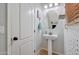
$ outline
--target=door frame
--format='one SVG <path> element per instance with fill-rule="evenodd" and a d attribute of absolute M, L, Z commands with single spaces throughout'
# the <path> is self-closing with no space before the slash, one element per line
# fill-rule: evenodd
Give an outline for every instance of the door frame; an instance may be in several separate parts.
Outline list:
<path fill-rule="evenodd" d="M 9 4 L 7 4 L 7 55 L 11 55 L 11 44 L 10 46 L 11 42 L 11 20 L 9 18 Z"/>

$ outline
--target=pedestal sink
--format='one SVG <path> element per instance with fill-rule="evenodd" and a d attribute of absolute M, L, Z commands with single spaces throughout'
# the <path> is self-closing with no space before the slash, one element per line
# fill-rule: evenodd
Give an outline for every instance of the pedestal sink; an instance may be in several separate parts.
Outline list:
<path fill-rule="evenodd" d="M 47 34 L 43 34 L 43 38 L 48 40 L 48 55 L 52 55 L 52 41 L 56 40 L 57 39 L 57 35 L 51 34 L 53 35 Z"/>

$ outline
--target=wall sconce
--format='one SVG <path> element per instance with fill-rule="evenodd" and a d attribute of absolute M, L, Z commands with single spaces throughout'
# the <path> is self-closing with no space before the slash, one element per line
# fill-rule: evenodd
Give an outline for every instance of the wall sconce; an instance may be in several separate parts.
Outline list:
<path fill-rule="evenodd" d="M 51 4 L 53 3 L 49 4 L 49 8 L 50 7 L 54 6 Z"/>
<path fill-rule="evenodd" d="M 58 6 L 58 3 L 53 4 L 56 6 Z"/>
<path fill-rule="evenodd" d="M 46 5 L 43 7 L 46 9 L 49 7 Z"/>

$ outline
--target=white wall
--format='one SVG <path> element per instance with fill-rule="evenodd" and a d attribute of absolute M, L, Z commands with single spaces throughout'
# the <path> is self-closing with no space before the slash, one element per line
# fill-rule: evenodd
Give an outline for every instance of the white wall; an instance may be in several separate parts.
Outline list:
<path fill-rule="evenodd" d="M 43 23 L 42 21 L 43 25 L 43 30 L 48 29 L 48 20 L 46 15 L 48 11 L 52 10 L 56 11 L 56 12 L 58 16 L 60 15 L 64 15 L 65 13 L 65 7 L 64 9 L 65 5 L 61 5 L 61 6 L 48 9 L 43 9 Z"/>
<path fill-rule="evenodd" d="M 60 54 L 64 54 L 64 19 L 59 19 L 58 24 L 54 32 L 55 35 L 57 32 L 58 36 L 58 39 L 54 41 L 53 42 L 52 46 L 53 45 L 52 51 L 53 49 L 53 52 Z M 62 15 L 66 13 L 65 12 L 64 6 L 60 6 L 60 7 L 53 8 L 45 10 L 44 11 L 44 22 L 43 20 L 44 24 L 43 27 L 44 25 L 44 29 L 43 30 L 49 29 L 48 28 L 48 21 L 46 17 L 46 13 L 50 10 L 55 10 L 56 11 L 58 15 Z M 48 45 L 47 40 L 43 40 L 42 38 L 42 45 L 41 43 L 42 47 L 42 48 L 46 48 L 46 50 Z"/>
<path fill-rule="evenodd" d="M 57 34 L 58 36 L 57 40 L 54 40 L 52 45 L 53 49 L 52 47 L 53 52 L 55 52 L 59 54 L 64 54 L 64 20 L 59 20 L 56 28 L 55 29 L 54 33 L 52 34 Z"/>
<path fill-rule="evenodd" d="M 6 54 L 7 49 L 7 45 L 6 32 L 6 26 L 7 14 L 7 5 L 2 3 L 0 3 L 0 54 L 3 55 L 1 54 Z M 4 27 L 3 32 L 2 32 L 1 28 Z"/>

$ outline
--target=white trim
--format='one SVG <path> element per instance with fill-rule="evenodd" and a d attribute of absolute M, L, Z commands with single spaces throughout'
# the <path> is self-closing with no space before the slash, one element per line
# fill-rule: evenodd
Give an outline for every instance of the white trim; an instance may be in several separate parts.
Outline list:
<path fill-rule="evenodd" d="M 9 4 L 7 4 L 7 54 L 10 55 L 11 55 L 11 45 L 10 47 L 11 41 L 10 42 L 11 39 L 11 21 L 10 23 L 11 20 L 9 18 L 10 14 L 9 16 Z"/>

